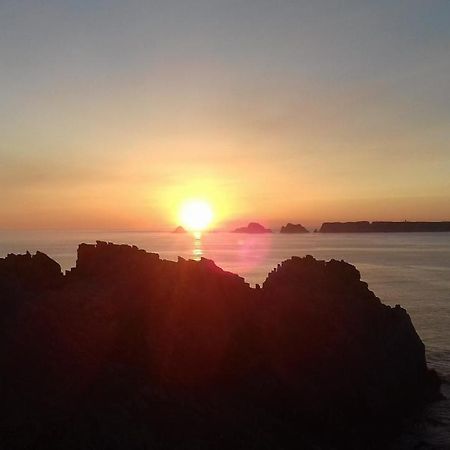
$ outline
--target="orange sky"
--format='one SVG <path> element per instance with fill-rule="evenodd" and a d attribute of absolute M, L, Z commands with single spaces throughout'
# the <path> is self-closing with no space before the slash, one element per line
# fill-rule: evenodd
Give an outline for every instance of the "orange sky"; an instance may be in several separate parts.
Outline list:
<path fill-rule="evenodd" d="M 220 2 L 188 1 L 147 4 L 140 2 L 112 2 L 106 10 L 98 3 L 74 5 L 70 2 L 6 2 L 0 6 L 0 60 L 4 62 L 0 76 L 1 96 L 0 109 L 0 229 L 172 229 L 176 224 L 181 201 L 192 196 L 210 201 L 215 209 L 215 226 L 224 229 L 253 220 L 275 227 L 292 220 L 312 227 L 329 220 L 450 220 L 450 68 L 449 29 L 450 7 L 445 3 L 432 7 L 415 1 L 393 5 L 389 2 L 350 2 L 339 10 L 322 2 L 281 2 L 276 9 L 271 2 L 245 2 L 225 8 Z"/>

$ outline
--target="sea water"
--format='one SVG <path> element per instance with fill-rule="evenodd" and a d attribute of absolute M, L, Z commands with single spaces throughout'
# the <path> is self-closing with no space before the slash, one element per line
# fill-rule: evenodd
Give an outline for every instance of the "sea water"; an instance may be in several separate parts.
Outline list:
<path fill-rule="evenodd" d="M 0 257 L 13 253 L 43 251 L 60 263 L 64 271 L 75 265 L 77 245 L 82 242 L 91 243 L 99 240 L 136 245 L 148 251 L 158 253 L 162 258 L 176 260 L 178 256 L 194 259 L 207 258 L 212 259 L 225 270 L 237 273 L 252 285 L 263 283 L 268 273 L 280 262 L 292 256 L 303 256 L 309 254 L 319 259 L 341 259 L 355 265 L 361 273 L 361 277 L 384 303 L 391 305 L 400 304 L 408 310 L 416 329 L 426 346 L 429 365 L 437 370 L 444 380 L 443 393 L 450 397 L 450 233 L 382 233 L 352 234 L 271 234 L 257 235 L 226 233 L 181 234 L 140 232 L 6 232 L 0 233 Z M 403 434 L 393 448 L 413 448 L 421 443 L 422 448 L 450 448 L 450 400 L 433 403 L 428 409 L 423 421 Z"/>

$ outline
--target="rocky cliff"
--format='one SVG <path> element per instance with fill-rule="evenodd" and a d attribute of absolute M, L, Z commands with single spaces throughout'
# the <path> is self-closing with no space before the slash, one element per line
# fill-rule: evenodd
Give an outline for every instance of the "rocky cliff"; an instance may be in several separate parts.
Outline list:
<path fill-rule="evenodd" d="M 2 401 L 0 447 L 11 449 L 103 449 L 221 449 L 364 448 L 367 443 L 383 445 L 385 439 L 398 429 L 400 422 L 408 412 L 439 396 L 439 381 L 435 373 L 427 369 L 424 347 L 404 308 L 385 306 L 366 286 L 355 267 L 341 261 L 318 261 L 311 257 L 287 259 L 269 274 L 262 287 L 251 288 L 240 276 L 224 271 L 209 260 L 171 262 L 134 247 L 99 242 L 95 245 L 80 244 L 76 267 L 63 277 L 57 264 L 43 254 L 6 257 L 0 261 L 0 300 L 2 307 L 0 338 Z"/>
<path fill-rule="evenodd" d="M 327 222 L 323 223 L 319 231 L 322 233 L 354 233 L 377 232 L 450 232 L 450 222 L 410 222 L 406 221 L 402 222 L 396 222 L 382 221 L 376 222 L 360 221 L 358 222 Z"/>

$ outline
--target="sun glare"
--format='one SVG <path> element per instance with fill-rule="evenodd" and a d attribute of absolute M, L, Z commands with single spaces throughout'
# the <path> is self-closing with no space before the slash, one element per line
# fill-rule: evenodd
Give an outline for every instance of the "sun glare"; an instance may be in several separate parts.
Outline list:
<path fill-rule="evenodd" d="M 181 207 L 180 213 L 180 217 L 181 223 L 183 227 L 190 231 L 202 231 L 206 229 L 211 223 L 213 218 L 213 212 L 211 207 L 209 203 L 205 201 L 201 200 L 189 200 L 184 203 Z"/>

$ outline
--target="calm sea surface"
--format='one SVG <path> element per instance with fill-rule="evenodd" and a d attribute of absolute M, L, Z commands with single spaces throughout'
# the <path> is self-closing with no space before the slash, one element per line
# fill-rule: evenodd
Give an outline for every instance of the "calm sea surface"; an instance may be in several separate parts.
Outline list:
<path fill-rule="evenodd" d="M 222 268 L 239 274 L 252 284 L 263 282 L 268 272 L 283 260 L 295 255 L 302 256 L 310 254 L 319 259 L 342 259 L 356 266 L 361 273 L 362 278 L 383 302 L 391 305 L 400 304 L 407 309 L 419 334 L 426 345 L 429 364 L 437 370 L 445 380 L 443 391 L 450 399 L 450 233 L 340 234 L 274 235 L 250 235 L 226 233 L 210 233 L 199 236 L 164 233 L 131 232 L 0 232 L 0 258 L 11 252 L 16 253 L 43 251 L 60 263 L 65 271 L 75 265 L 77 245 L 81 242 L 93 242 L 100 240 L 136 245 L 149 251 L 159 253 L 162 258 L 176 260 L 178 256 L 196 259 L 203 257 L 212 259 Z M 450 401 L 446 400 L 432 405 L 427 412 L 426 419 L 418 426 L 403 435 L 395 448 L 414 448 L 422 442 L 421 448 L 433 448 L 450 449 Z"/>

